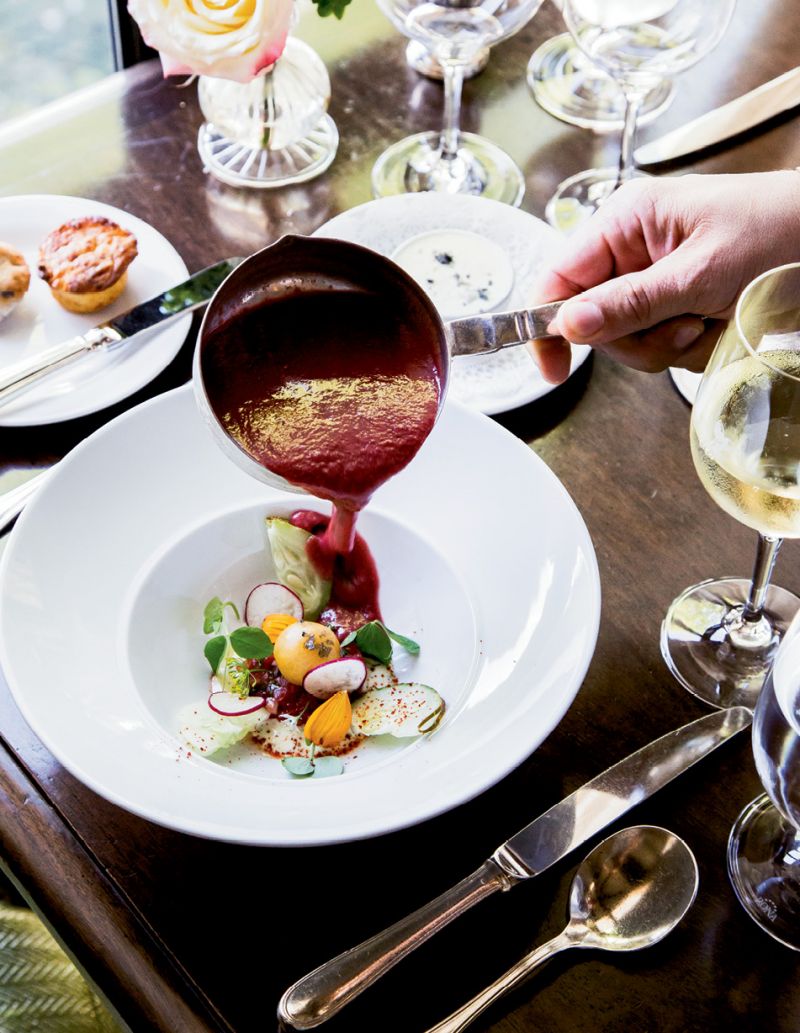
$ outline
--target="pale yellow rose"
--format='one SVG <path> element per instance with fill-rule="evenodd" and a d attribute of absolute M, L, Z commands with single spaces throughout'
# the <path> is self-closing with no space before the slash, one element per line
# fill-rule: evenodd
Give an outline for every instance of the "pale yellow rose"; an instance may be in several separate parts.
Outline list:
<path fill-rule="evenodd" d="M 165 75 L 182 74 L 199 74 L 245 82 L 252 80 L 260 71 L 274 63 L 283 51 L 293 7 L 293 0 L 128 0 L 128 10 L 136 21 L 147 44 L 159 52 Z"/>

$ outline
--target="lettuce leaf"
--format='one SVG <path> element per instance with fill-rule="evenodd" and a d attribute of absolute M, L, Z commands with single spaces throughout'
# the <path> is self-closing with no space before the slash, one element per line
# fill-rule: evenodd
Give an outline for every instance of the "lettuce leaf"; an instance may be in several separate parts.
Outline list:
<path fill-rule="evenodd" d="M 304 605 L 304 619 L 315 620 L 330 598 L 331 584 L 318 574 L 307 555 L 306 546 L 310 533 L 279 518 L 267 518 L 267 534 L 278 581 L 297 594 Z"/>

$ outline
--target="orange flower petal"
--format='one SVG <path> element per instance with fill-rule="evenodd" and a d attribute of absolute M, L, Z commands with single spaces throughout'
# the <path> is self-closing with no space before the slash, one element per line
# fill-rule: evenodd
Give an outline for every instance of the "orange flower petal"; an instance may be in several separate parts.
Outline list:
<path fill-rule="evenodd" d="M 321 747 L 328 747 L 335 746 L 343 740 L 350 728 L 352 719 L 352 710 L 350 700 L 347 692 L 343 690 L 335 694 L 312 713 L 306 722 L 303 730 L 306 739 Z"/>
<path fill-rule="evenodd" d="M 267 615 L 262 622 L 261 628 L 274 644 L 281 633 L 289 626 L 298 622 L 296 618 L 290 615 L 281 613 Z"/>

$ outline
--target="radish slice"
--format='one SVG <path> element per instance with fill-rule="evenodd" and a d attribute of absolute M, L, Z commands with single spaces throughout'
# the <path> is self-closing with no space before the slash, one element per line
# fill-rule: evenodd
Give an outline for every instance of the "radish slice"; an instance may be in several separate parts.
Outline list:
<path fill-rule="evenodd" d="M 295 593 L 280 583 L 271 582 L 258 585 L 248 595 L 245 605 L 245 621 L 248 626 L 260 628 L 264 618 L 272 614 L 286 614 L 293 617 L 299 621 L 303 621 L 304 609 L 301 600 Z"/>
<path fill-rule="evenodd" d="M 370 736 L 388 734 L 398 737 L 412 737 L 433 731 L 439 723 L 444 712 L 445 704 L 441 697 L 433 688 L 417 683 L 410 683 L 370 690 L 353 703 L 351 729 L 353 733 Z"/>
<path fill-rule="evenodd" d="M 253 713 L 265 706 L 266 702 L 263 696 L 244 697 L 243 698 L 233 693 L 223 691 L 210 693 L 208 700 L 208 705 L 217 714 L 228 717 L 235 717 Z"/>
<path fill-rule="evenodd" d="M 303 679 L 303 687 L 306 692 L 320 699 L 325 700 L 342 690 L 352 693 L 361 688 L 367 676 L 366 665 L 362 659 L 354 657 L 345 657 L 320 664 L 308 672 Z"/>

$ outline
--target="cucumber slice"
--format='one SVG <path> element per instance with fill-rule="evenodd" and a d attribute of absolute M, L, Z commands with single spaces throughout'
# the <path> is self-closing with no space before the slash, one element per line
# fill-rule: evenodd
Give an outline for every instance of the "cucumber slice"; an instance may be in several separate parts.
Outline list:
<path fill-rule="evenodd" d="M 267 533 L 273 561 L 279 582 L 297 595 L 302 603 L 306 620 L 315 620 L 330 598 L 331 584 L 318 574 L 307 555 L 306 546 L 310 533 L 280 518 L 267 518 Z"/>
<path fill-rule="evenodd" d="M 445 705 L 440 695 L 431 687 L 417 683 L 406 683 L 370 690 L 353 703 L 351 730 L 357 734 L 368 736 L 387 734 L 401 738 L 412 737 L 431 732 L 437 727 L 444 713 Z"/>

